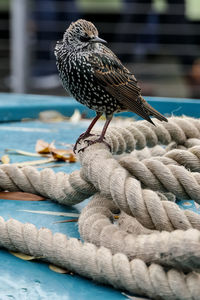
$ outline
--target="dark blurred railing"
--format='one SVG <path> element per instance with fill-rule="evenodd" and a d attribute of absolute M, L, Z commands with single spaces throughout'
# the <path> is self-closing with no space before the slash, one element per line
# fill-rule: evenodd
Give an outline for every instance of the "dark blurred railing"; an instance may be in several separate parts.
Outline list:
<path fill-rule="evenodd" d="M 139 1 L 121 0 L 111 0 L 106 2 L 98 0 L 78 0 L 74 1 L 60 0 L 28 0 L 11 0 L 10 12 L 1 13 L 0 28 L 0 91 L 7 91 L 53 94 L 66 94 L 58 80 L 53 51 L 57 39 L 61 39 L 64 31 L 71 21 L 80 18 L 85 18 L 93 22 L 99 30 L 100 36 L 108 41 L 108 45 L 135 74 L 145 94 L 156 96 L 192 97 L 200 98 L 200 12 L 191 18 L 191 2 L 187 0 L 143 0 Z M 20 21 L 23 17 L 15 5 L 24 5 L 25 2 L 24 17 L 24 29 L 20 28 Z M 200 1 L 195 10 L 199 11 Z"/>

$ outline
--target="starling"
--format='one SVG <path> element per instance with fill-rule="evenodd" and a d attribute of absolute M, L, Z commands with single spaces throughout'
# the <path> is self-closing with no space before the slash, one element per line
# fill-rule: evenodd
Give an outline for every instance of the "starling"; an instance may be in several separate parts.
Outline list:
<path fill-rule="evenodd" d="M 87 130 L 78 139 L 74 148 L 76 151 L 76 146 L 80 139 L 90 136 L 90 131 L 103 113 L 106 117 L 106 121 L 102 131 L 100 137 L 94 141 L 88 141 L 89 143 L 104 142 L 104 138 L 106 131 L 114 113 L 124 111 L 130 111 L 135 113 L 152 124 L 154 124 L 150 117 L 153 116 L 162 121 L 167 121 L 167 119 L 147 103 L 141 94 L 141 90 L 134 75 L 126 68 L 112 51 L 104 45 L 106 41 L 98 37 L 98 32 L 96 28 L 92 23 L 82 19 L 80 19 L 70 24 L 63 36 L 63 40 L 57 42 L 55 49 L 56 62 L 63 87 L 78 101 L 96 112 L 96 116 L 91 123 Z"/>

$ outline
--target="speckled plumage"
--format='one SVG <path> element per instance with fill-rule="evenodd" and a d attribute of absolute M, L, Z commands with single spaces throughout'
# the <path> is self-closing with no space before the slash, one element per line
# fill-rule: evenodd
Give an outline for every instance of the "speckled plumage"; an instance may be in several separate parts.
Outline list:
<path fill-rule="evenodd" d="M 129 72 L 129 70 L 124 67 L 120 61 L 112 51 L 104 45 L 105 41 L 99 38 L 97 29 L 92 23 L 85 20 L 79 20 L 70 25 L 64 34 L 62 41 L 57 43 L 55 50 L 58 71 L 64 88 L 78 101 L 97 112 L 97 116 L 86 132 L 82 137 L 89 135 L 92 128 L 100 116 L 104 113 L 107 121 L 104 127 L 101 135 L 98 141 L 102 141 L 109 123 L 112 118 L 113 113 L 126 110 L 134 112 L 153 124 L 149 116 L 154 116 L 160 120 L 168 121 L 167 119 L 149 105 L 141 95 L 141 90 L 134 75 Z"/>

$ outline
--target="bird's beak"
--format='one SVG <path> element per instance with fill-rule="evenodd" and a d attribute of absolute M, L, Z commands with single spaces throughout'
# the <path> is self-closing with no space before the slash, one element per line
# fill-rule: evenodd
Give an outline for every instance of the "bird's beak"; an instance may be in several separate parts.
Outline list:
<path fill-rule="evenodd" d="M 97 37 L 92 38 L 90 42 L 95 43 L 104 43 L 104 44 L 108 42 L 102 39 L 97 36 Z"/>

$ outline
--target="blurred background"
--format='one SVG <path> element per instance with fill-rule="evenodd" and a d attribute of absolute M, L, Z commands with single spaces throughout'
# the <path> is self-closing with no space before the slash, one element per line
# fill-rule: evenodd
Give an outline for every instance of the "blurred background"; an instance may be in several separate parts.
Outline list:
<path fill-rule="evenodd" d="M 0 0 L 0 92 L 11 92 L 56 95 L 67 95 L 62 87 L 59 80 L 53 51 L 57 40 L 61 39 L 64 32 L 71 22 L 81 17 L 94 23 L 98 29 L 100 37 L 108 41 L 108 45 L 118 56 L 122 61 L 135 75 L 138 80 L 144 95 L 157 96 L 200 98 L 200 0 L 71 0 Z"/>

